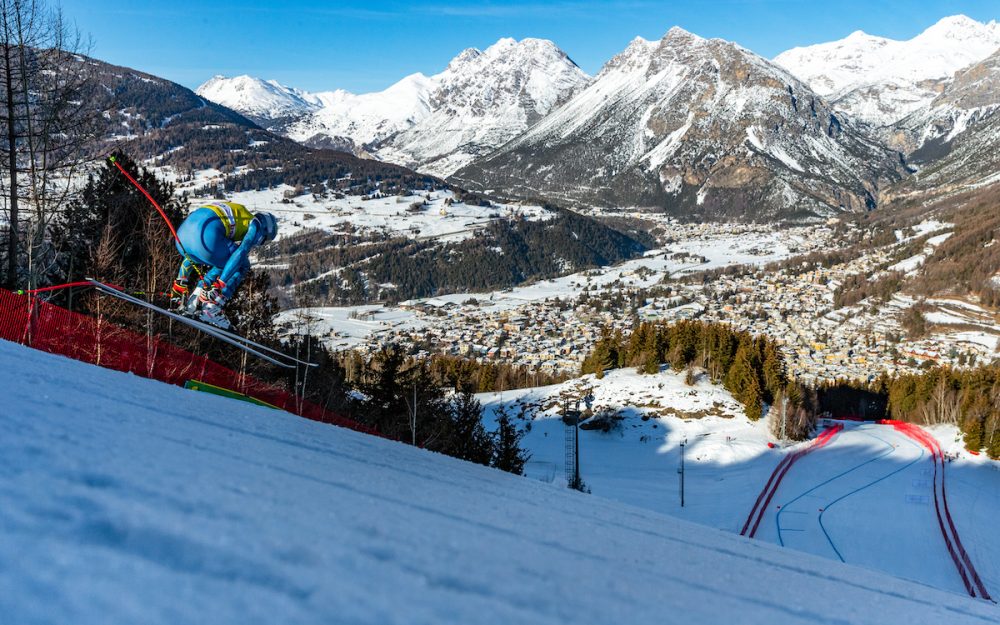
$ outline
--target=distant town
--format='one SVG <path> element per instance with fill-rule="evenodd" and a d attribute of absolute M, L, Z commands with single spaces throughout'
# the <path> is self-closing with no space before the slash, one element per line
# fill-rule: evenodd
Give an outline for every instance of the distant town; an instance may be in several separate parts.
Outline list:
<path fill-rule="evenodd" d="M 548 373 L 578 373 L 582 361 L 604 331 L 628 334 L 637 322 L 691 319 L 728 323 L 737 328 L 773 338 L 783 346 L 790 373 L 806 381 L 867 380 L 882 374 L 916 371 L 931 364 L 969 366 L 994 360 L 999 330 L 992 315 L 968 301 L 934 300 L 928 318 L 934 331 L 921 338 L 909 339 L 900 318 L 916 302 L 898 294 L 886 302 L 865 301 L 838 309 L 834 305 L 834 291 L 850 277 L 861 275 L 873 280 L 885 272 L 895 246 L 874 248 L 847 262 L 826 267 L 763 269 L 764 264 L 831 249 L 834 235 L 829 224 L 790 228 L 780 233 L 786 249 L 774 253 L 774 226 L 738 224 L 680 224 L 662 217 L 656 233 L 663 245 L 640 259 L 614 267 L 580 272 L 547 286 L 521 287 L 504 292 L 412 300 L 390 308 L 360 307 L 350 313 L 354 321 L 371 324 L 371 330 L 352 342 L 343 340 L 337 324 L 320 334 L 334 348 L 352 347 L 366 353 L 392 343 L 417 353 L 439 353 L 527 366 Z M 729 263 L 700 256 L 698 249 L 719 251 L 726 245 L 738 245 L 746 264 L 758 267 L 730 274 L 720 271 L 703 280 L 684 279 L 702 270 L 725 268 Z M 910 270 L 922 260 L 920 256 L 901 262 L 894 270 Z M 379 316 L 390 310 L 398 315 L 396 320 L 380 323 Z M 931 224 L 930 230 L 946 232 L 937 239 L 947 237 L 948 224 Z"/>

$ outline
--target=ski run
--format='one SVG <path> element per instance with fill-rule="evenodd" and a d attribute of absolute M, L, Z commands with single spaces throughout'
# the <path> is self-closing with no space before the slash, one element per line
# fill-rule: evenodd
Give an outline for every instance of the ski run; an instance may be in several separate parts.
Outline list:
<path fill-rule="evenodd" d="M 993 604 L 689 522 L 646 509 L 512 475 L 241 402 L 209 396 L 0 342 L 5 400 L 0 429 L 0 607 L 3 623 L 241 623 L 750 623 L 996 623 L 999 613 Z M 901 447 L 902 463 L 917 452 Z M 953 507 L 964 494 L 955 486 Z"/>

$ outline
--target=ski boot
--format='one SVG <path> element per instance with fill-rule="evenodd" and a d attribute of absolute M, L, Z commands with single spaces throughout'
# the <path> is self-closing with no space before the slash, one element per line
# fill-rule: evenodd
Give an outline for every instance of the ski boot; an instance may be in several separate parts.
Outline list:
<path fill-rule="evenodd" d="M 223 308 L 227 300 L 221 293 L 225 286 L 220 280 L 216 280 L 213 284 L 211 289 L 206 292 L 199 293 L 197 300 L 200 307 L 197 318 L 201 321 L 227 330 L 232 326 L 224 313 Z"/>
<path fill-rule="evenodd" d="M 202 303 L 197 319 L 203 322 L 228 331 L 232 325 L 226 316 L 223 309 L 219 304 L 210 301 Z"/>
<path fill-rule="evenodd" d="M 186 302 L 186 304 L 181 312 L 181 314 L 192 317 L 196 316 L 201 305 L 202 296 L 204 292 L 204 290 L 199 284 L 191 293 Z"/>
<path fill-rule="evenodd" d="M 171 288 L 168 310 L 175 313 L 185 314 L 191 297 L 186 283 L 180 280 L 175 280 Z"/>

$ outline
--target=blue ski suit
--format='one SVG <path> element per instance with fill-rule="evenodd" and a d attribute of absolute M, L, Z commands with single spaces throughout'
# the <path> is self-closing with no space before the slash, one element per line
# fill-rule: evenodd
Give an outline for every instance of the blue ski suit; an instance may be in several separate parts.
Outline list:
<path fill-rule="evenodd" d="M 202 275 L 199 285 L 207 292 L 217 280 L 221 283 L 221 295 L 227 300 L 231 299 L 250 267 L 249 256 L 252 249 L 264 241 L 265 235 L 258 220 L 241 204 L 220 201 L 203 205 L 193 210 L 177 229 L 178 241 L 177 249 L 184 257 L 176 279 L 183 284 L 192 284 L 190 279 L 196 270 Z"/>

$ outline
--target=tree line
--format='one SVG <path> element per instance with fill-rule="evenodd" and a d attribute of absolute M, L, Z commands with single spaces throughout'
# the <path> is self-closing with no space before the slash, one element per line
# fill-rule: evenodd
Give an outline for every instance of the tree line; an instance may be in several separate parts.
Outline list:
<path fill-rule="evenodd" d="M 602 378 L 605 370 L 630 366 L 645 374 L 657 374 L 664 363 L 677 372 L 689 369 L 688 380 L 693 384 L 695 368 L 703 370 L 713 383 L 722 383 L 743 406 L 748 419 L 757 420 L 762 417 L 766 406 L 780 404 L 787 409 L 781 416 L 785 423 L 786 437 L 794 439 L 806 438 L 814 425 L 818 410 L 816 394 L 809 389 L 788 379 L 784 359 L 777 344 L 766 337 L 752 335 L 723 324 L 684 320 L 676 323 L 658 322 L 641 322 L 627 338 L 620 332 L 605 331 L 581 366 L 581 374 L 593 373 Z"/>
<path fill-rule="evenodd" d="M 446 390 L 428 359 L 410 359 L 400 350 L 391 347 L 381 350 L 363 362 L 361 373 L 351 385 L 356 392 L 350 395 L 347 411 L 352 417 L 377 428 L 383 435 L 468 461 L 486 465 L 520 475 L 529 456 L 519 445 L 524 433 L 505 412 L 498 413 L 496 427 L 492 433 L 483 425 L 483 410 L 470 385 L 458 391 Z"/>
<path fill-rule="evenodd" d="M 287 266 L 270 270 L 275 284 L 294 286 L 298 295 L 318 305 L 351 305 L 381 301 L 396 301 L 470 290 L 479 291 L 511 287 L 528 281 L 561 276 L 569 271 L 608 265 L 637 256 L 647 249 L 629 236 L 589 218 L 567 210 L 553 209 L 557 213 L 554 218 L 542 221 L 496 219 L 467 240 L 443 245 L 433 241 L 418 241 L 404 237 L 370 238 L 362 245 L 344 245 L 345 237 L 312 232 L 301 233 L 282 243 L 287 250 L 309 251 L 287 256 Z M 336 275 L 315 279 L 318 275 L 340 268 Z M 393 284 L 388 290 L 378 285 Z"/>
<path fill-rule="evenodd" d="M 952 424 L 958 426 L 967 449 L 1000 458 L 1000 364 L 960 370 L 937 367 L 918 373 L 890 376 L 884 373 L 868 382 L 845 380 L 808 386 L 787 376 L 784 359 L 776 343 L 765 337 L 756 337 L 723 324 L 694 321 L 675 322 L 642 322 L 628 337 L 619 332 L 605 331 L 583 363 L 580 374 L 594 373 L 600 378 L 608 368 L 635 367 L 644 374 L 656 374 L 664 364 L 676 371 L 688 370 L 688 382 L 693 383 L 695 370 L 705 371 L 713 383 L 721 383 L 743 405 L 747 416 L 753 420 L 761 418 L 766 405 L 770 412 L 772 432 L 797 441 L 808 437 L 820 415 L 869 419 L 889 418 L 922 425 Z"/>
<path fill-rule="evenodd" d="M 923 425 L 955 424 L 962 434 L 965 447 L 971 451 L 984 452 L 993 458 L 1000 458 L 1000 365 L 992 364 L 975 368 L 958 370 L 946 367 L 935 367 L 923 372 L 904 374 L 892 377 L 884 374 L 867 383 L 843 380 L 823 388 L 821 392 L 851 393 L 855 401 L 862 397 L 873 409 L 872 414 L 853 413 L 864 418 L 883 417 Z"/>

